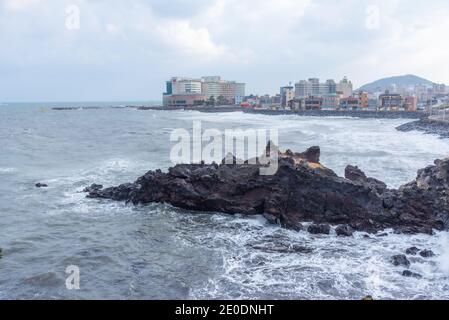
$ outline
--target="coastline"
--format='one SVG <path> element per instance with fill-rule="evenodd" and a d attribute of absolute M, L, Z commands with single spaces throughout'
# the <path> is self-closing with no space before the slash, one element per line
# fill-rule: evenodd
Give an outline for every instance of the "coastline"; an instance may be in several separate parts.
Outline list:
<path fill-rule="evenodd" d="M 342 117 L 365 118 L 406 119 L 412 119 L 419 120 L 427 117 L 427 114 L 423 112 L 414 112 L 414 113 L 402 111 L 394 112 L 372 111 L 347 111 L 325 110 L 309 110 L 305 111 L 291 110 L 279 110 L 257 109 L 251 109 L 233 106 L 207 107 L 193 107 L 189 108 L 167 107 L 127 106 L 130 108 L 135 108 L 139 110 L 175 111 L 189 110 L 207 113 L 236 112 L 241 112 L 253 114 L 276 115 L 293 115 L 304 116 L 327 117 Z"/>

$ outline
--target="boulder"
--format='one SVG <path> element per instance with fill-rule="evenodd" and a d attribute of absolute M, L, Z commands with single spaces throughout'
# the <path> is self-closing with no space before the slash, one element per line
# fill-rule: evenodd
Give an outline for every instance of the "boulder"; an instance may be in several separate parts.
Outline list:
<path fill-rule="evenodd" d="M 411 263 L 410 262 L 405 255 L 396 255 L 392 257 L 392 262 L 394 266 L 400 266 L 409 267 Z"/>
<path fill-rule="evenodd" d="M 410 247 L 412 248 L 408 248 L 406 251 L 407 256 L 408 255 L 412 255 L 414 256 L 418 254 L 420 250 L 419 248 L 415 247 Z"/>
<path fill-rule="evenodd" d="M 354 233 L 354 229 L 351 227 L 347 225 L 341 225 L 336 228 L 336 232 L 337 236 L 352 237 Z"/>
<path fill-rule="evenodd" d="M 434 257 L 435 255 L 433 251 L 429 250 L 423 250 L 420 252 L 420 256 L 426 258 Z"/>

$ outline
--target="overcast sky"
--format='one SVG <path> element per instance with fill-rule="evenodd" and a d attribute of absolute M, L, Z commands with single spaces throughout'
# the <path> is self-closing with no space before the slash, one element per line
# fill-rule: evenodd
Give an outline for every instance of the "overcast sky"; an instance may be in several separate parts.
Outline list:
<path fill-rule="evenodd" d="M 357 87 L 382 77 L 412 73 L 436 82 L 449 83 L 449 1 L 443 0 L 253 0 L 0 0 L 0 101 L 37 101 L 160 100 L 165 81 L 172 76 L 222 75 L 226 79 L 247 82 L 247 93 L 275 93 L 281 85 L 311 77 L 342 79 L 346 74 Z M 79 9 L 79 28 L 77 28 L 77 9 Z"/>

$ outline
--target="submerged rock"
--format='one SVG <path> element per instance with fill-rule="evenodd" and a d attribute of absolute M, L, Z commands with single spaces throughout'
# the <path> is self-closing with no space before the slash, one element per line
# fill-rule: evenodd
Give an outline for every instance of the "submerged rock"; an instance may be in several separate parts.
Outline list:
<path fill-rule="evenodd" d="M 86 187 L 83 191 L 83 192 L 88 193 L 99 191 L 103 189 L 103 185 L 96 184 L 92 184 L 90 187 Z"/>
<path fill-rule="evenodd" d="M 347 225 L 341 225 L 336 228 L 336 233 L 338 236 L 342 236 L 349 237 L 353 236 L 354 232 L 354 229 L 351 227 Z"/>
<path fill-rule="evenodd" d="M 434 257 L 435 255 L 433 251 L 429 250 L 424 250 L 420 252 L 420 256 L 426 258 Z"/>
<path fill-rule="evenodd" d="M 420 274 L 412 272 L 408 270 L 404 270 L 402 274 L 405 277 L 411 277 L 419 279 L 423 277 Z"/>
<path fill-rule="evenodd" d="M 265 154 L 278 154 L 278 171 L 272 175 L 260 175 L 260 169 L 265 167 L 262 161 L 241 164 L 192 164 L 178 165 L 169 169 L 167 174 L 157 170 L 148 172 L 133 183 L 124 184 L 117 187 L 103 189 L 98 186 L 87 188 L 88 197 L 130 202 L 134 204 L 167 203 L 180 208 L 204 212 L 219 212 L 231 214 L 256 215 L 264 215 L 268 221 L 296 230 L 302 230 L 301 222 L 311 222 L 315 224 L 348 225 L 354 230 L 372 233 L 391 228 L 400 233 L 432 233 L 433 229 L 444 230 L 449 229 L 449 159 L 437 160 L 435 164 L 419 171 L 416 179 L 398 189 L 388 189 L 383 182 L 366 176 L 359 168 L 350 166 L 346 169 L 346 178 L 340 177 L 331 170 L 319 163 L 320 152 L 319 147 L 313 147 L 302 153 L 296 153 L 289 151 L 282 153 L 272 146 Z"/>
<path fill-rule="evenodd" d="M 37 188 L 46 188 L 49 186 L 47 184 L 41 183 L 36 183 L 35 186 Z"/>
<path fill-rule="evenodd" d="M 420 250 L 419 248 L 415 247 L 410 247 L 412 248 L 408 248 L 406 251 L 407 256 L 408 255 L 412 255 L 414 256 L 418 254 Z"/>
<path fill-rule="evenodd" d="M 308 227 L 308 232 L 312 234 L 322 234 L 329 235 L 330 233 L 330 229 L 331 229 L 330 225 L 326 224 L 321 224 L 317 225 L 313 224 Z"/>
<path fill-rule="evenodd" d="M 392 262 L 394 266 L 402 266 L 409 267 L 411 263 L 410 262 L 405 255 L 396 255 L 392 257 Z"/>

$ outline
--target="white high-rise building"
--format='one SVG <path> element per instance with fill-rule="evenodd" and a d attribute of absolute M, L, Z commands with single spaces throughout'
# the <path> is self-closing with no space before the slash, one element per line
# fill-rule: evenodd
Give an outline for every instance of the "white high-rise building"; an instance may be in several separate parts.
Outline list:
<path fill-rule="evenodd" d="M 181 95 L 184 94 L 201 94 L 202 92 L 202 81 L 199 79 L 185 78 L 175 77 L 171 79 L 172 87 L 172 94 L 176 95 L 177 94 Z"/>
<path fill-rule="evenodd" d="M 317 78 L 311 78 L 307 80 L 302 80 L 295 84 L 295 97 L 298 99 L 304 98 L 310 96 L 315 96 L 315 97 L 335 94 L 336 92 L 337 86 L 334 80 L 330 79 L 324 83 L 320 83 L 320 80 Z"/>
<path fill-rule="evenodd" d="M 341 80 L 337 86 L 337 91 L 341 92 L 342 96 L 342 98 L 345 98 L 352 97 L 353 93 L 353 85 L 351 81 L 350 82 L 346 76 L 345 76 L 343 80 Z"/>
<path fill-rule="evenodd" d="M 218 76 L 210 76 L 202 78 L 202 92 L 205 96 L 209 97 L 213 97 L 216 99 L 221 96 L 230 103 L 240 104 L 245 96 L 245 83 L 240 83 L 233 81 L 227 81 L 223 80 Z"/>

